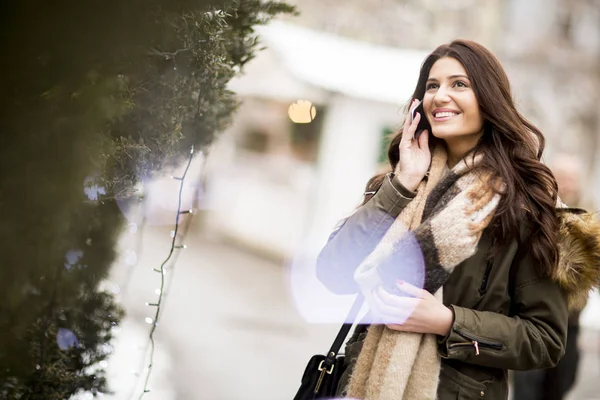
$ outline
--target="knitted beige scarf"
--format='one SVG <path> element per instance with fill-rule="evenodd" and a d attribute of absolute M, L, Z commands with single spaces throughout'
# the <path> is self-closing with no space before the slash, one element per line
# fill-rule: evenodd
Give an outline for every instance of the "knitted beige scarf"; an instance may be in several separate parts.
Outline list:
<path fill-rule="evenodd" d="M 416 240 L 422 252 L 425 265 L 425 277 L 424 288 L 442 300 L 442 286 L 458 264 L 475 254 L 481 234 L 491 219 L 500 198 L 491 188 L 488 175 L 471 169 L 478 162 L 478 157 L 465 159 L 448 172 L 446 151 L 441 145 L 434 149 L 429 175 L 418 187 L 416 197 L 405 207 L 373 251 L 356 270 L 355 278 L 368 301 L 372 291 L 383 284 L 382 276 L 388 276 L 404 266 L 397 262 L 385 263 L 405 240 Z M 436 398 L 440 362 L 435 335 L 404 332 L 393 330 L 383 325 L 371 325 L 349 382 L 347 397 L 356 399 L 379 400 L 420 400 Z"/>

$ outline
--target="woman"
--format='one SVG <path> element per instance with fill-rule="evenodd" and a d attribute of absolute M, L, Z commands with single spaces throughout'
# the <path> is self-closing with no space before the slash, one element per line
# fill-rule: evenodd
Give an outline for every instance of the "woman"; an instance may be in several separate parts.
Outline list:
<path fill-rule="evenodd" d="M 346 346 L 347 368 L 338 387 L 339 395 L 362 399 L 508 399 L 507 371 L 547 368 L 556 364 L 564 353 L 568 308 L 580 305 L 597 282 L 600 251 L 596 237 L 600 232 L 596 223 L 580 210 L 558 209 L 557 184 L 550 170 L 540 161 L 545 142 L 542 133 L 518 113 L 512 100 L 508 78 L 497 59 L 479 43 L 458 40 L 439 47 L 424 61 L 409 110 L 413 110 L 416 100 L 422 100 L 422 113 L 407 119 L 402 130 L 393 139 L 388 153 L 391 171 L 370 179 L 364 204 L 336 230 L 319 256 L 317 271 L 320 280 L 334 293 L 363 293 L 374 317 L 384 323 L 359 327 Z M 406 272 L 408 262 L 414 267 L 415 257 L 410 254 L 415 247 L 419 249 L 423 272 Z M 420 119 L 425 118 L 429 128 L 417 133 Z"/>

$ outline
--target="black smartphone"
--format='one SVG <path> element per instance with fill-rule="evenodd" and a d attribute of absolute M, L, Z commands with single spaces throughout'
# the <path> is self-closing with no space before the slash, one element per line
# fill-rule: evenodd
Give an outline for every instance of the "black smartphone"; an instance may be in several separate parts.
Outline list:
<path fill-rule="evenodd" d="M 420 114 L 421 118 L 417 127 L 414 135 L 414 139 L 417 139 L 424 129 L 428 129 L 426 130 L 431 131 L 430 125 L 424 113 L 423 103 L 420 99 L 418 104 L 411 113 L 411 124 L 415 117 L 417 112 Z"/>

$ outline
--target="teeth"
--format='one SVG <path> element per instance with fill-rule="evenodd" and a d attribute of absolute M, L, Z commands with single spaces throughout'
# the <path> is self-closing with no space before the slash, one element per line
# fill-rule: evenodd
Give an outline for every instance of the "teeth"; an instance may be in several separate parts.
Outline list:
<path fill-rule="evenodd" d="M 451 117 L 457 115 L 457 113 L 451 112 L 438 112 L 440 113 L 436 113 L 435 116 L 437 118 L 447 117 Z"/>

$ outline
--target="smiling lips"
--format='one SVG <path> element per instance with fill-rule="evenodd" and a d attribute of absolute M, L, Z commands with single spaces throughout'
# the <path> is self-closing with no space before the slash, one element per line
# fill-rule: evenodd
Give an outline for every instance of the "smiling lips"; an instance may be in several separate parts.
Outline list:
<path fill-rule="evenodd" d="M 435 122 L 443 122 L 448 120 L 458 115 L 460 113 L 458 112 L 453 110 L 443 109 L 435 109 L 433 113 L 433 118 Z"/>

